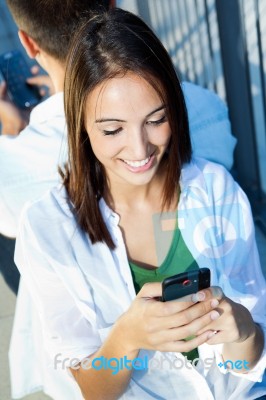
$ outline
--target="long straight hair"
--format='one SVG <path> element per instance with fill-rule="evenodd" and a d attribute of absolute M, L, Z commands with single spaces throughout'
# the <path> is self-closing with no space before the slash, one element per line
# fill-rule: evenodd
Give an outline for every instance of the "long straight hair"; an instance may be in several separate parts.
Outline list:
<path fill-rule="evenodd" d="M 98 202 L 106 191 L 108 184 L 105 169 L 95 156 L 84 124 L 85 106 L 88 95 L 100 84 L 112 78 L 132 72 L 143 78 L 152 85 L 166 106 L 166 111 L 172 135 L 165 155 L 166 175 L 163 191 L 163 207 L 169 207 L 176 193 L 180 177 L 182 165 L 191 160 L 191 145 L 186 107 L 181 87 L 171 60 L 163 45 L 149 27 L 137 16 L 124 10 L 115 8 L 104 13 L 96 14 L 82 26 L 75 36 L 68 56 L 64 89 L 65 109 L 68 133 L 69 159 L 65 170 L 61 171 L 66 189 L 73 204 L 77 220 L 81 228 L 89 234 L 92 243 L 105 242 L 112 250 L 115 245 L 101 215 Z"/>

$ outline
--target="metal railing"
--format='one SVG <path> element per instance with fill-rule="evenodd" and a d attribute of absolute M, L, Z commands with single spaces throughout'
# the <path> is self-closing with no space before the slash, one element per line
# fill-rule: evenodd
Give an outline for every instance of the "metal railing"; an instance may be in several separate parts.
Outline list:
<path fill-rule="evenodd" d="M 248 194 L 252 203 L 256 219 L 266 225 L 266 98 L 265 90 L 266 56 L 266 2 L 262 0 L 129 0 L 132 8 L 134 2 L 137 11 L 155 31 L 162 41 L 172 57 L 174 63 L 183 78 L 215 91 L 227 101 L 233 131 L 238 140 L 235 156 L 235 163 L 234 167 L 237 179 Z M 127 7 L 128 0 L 121 0 L 119 5 Z"/>
<path fill-rule="evenodd" d="M 139 14 L 141 15 L 156 32 L 168 50 L 172 58 L 175 65 L 181 73 L 182 78 L 196 83 L 202 86 L 215 90 L 221 97 L 225 98 L 225 92 L 219 39 L 217 22 L 217 18 L 214 0 L 154 0 L 150 1 L 146 0 L 137 0 Z"/>

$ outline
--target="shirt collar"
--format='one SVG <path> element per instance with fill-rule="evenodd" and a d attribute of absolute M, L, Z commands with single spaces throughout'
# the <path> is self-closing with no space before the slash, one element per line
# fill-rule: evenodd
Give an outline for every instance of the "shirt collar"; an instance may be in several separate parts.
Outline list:
<path fill-rule="evenodd" d="M 190 187 L 192 187 L 205 191 L 207 190 L 206 182 L 205 180 L 203 171 L 200 169 L 199 164 L 201 163 L 201 159 L 195 159 L 193 158 L 190 163 L 185 164 L 182 169 L 181 171 L 180 184 L 181 192 L 186 193 Z"/>
<path fill-rule="evenodd" d="M 198 164 L 200 163 L 200 159 L 197 159 L 197 163 L 193 158 L 191 162 L 184 165 L 181 171 L 180 184 L 181 191 L 184 195 L 188 193 L 189 188 L 193 187 L 203 191 L 207 190 L 206 184 L 202 170 L 199 168 Z M 99 206 L 102 214 L 105 220 L 109 220 L 113 222 L 113 223 L 117 225 L 120 218 L 118 214 L 116 213 L 108 206 L 102 197 L 99 202 Z"/>
<path fill-rule="evenodd" d="M 43 123 L 57 116 L 61 116 L 64 117 L 64 111 L 63 92 L 59 92 L 51 96 L 39 104 L 31 111 L 30 118 L 30 124 L 35 123 L 33 124 L 39 123 Z"/>
<path fill-rule="evenodd" d="M 120 219 L 119 215 L 112 210 L 107 204 L 103 198 L 102 197 L 99 201 L 99 207 L 101 212 L 104 217 L 105 220 L 109 220 L 115 224 L 118 225 Z"/>
<path fill-rule="evenodd" d="M 181 171 L 180 184 L 181 192 L 186 195 L 190 187 L 193 187 L 206 192 L 207 189 L 205 180 L 204 175 L 202 171 L 199 166 L 201 159 L 197 159 L 197 163 L 194 158 L 192 161 L 184 165 Z M 116 225 L 118 225 L 120 218 L 118 214 L 116 213 L 108 206 L 102 197 L 99 201 L 99 207 L 105 221 L 109 220 Z M 60 185 L 56 188 L 62 192 L 61 196 L 62 200 L 60 205 L 69 215 L 70 211 L 70 203 L 73 207 L 73 204 L 67 200 L 68 198 L 66 190 L 63 185 Z"/>

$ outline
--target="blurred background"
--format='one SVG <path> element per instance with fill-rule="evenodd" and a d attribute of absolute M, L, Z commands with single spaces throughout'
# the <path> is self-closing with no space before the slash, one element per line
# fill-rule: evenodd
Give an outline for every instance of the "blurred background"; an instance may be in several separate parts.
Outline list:
<path fill-rule="evenodd" d="M 141 16 L 154 30 L 167 48 L 182 79 L 190 81 L 214 91 L 227 102 L 233 132 L 238 141 L 234 158 L 233 175 L 247 193 L 252 206 L 262 267 L 266 276 L 266 93 L 265 89 L 266 57 L 266 0 L 117 0 L 115 5 L 129 10 Z M 7 354 L 15 306 L 15 297 L 0 278 L 0 400 L 10 400 L 10 390 Z M 19 42 L 17 35 L 17 29 L 8 11 L 4 0 L 0 0 L 0 54 L 9 50 L 20 49 L 31 64 Z M 40 392 L 23 399 L 34 400 L 43 400 L 49 398 Z"/>

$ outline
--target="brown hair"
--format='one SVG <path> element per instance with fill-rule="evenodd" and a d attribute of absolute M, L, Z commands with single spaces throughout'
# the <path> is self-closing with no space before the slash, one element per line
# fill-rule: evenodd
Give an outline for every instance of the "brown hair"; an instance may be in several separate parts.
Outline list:
<path fill-rule="evenodd" d="M 87 97 L 97 85 L 111 78 L 124 74 L 129 71 L 137 74 L 145 79 L 154 87 L 166 106 L 166 110 L 172 134 L 165 158 L 167 172 L 163 195 L 163 206 L 169 206 L 176 192 L 179 181 L 182 165 L 191 160 L 191 146 L 186 108 L 181 87 L 169 55 L 159 40 L 148 26 L 137 16 L 129 12 L 119 9 L 113 9 L 103 14 L 98 14 L 84 24 L 75 37 L 68 57 L 65 84 L 65 109 L 68 132 L 69 152 L 69 162 L 65 171 L 61 173 L 64 178 L 64 183 L 75 209 L 75 213 L 79 224 L 84 231 L 88 233 L 92 242 L 104 242 L 111 248 L 115 247 L 110 234 L 103 220 L 99 207 L 98 202 L 105 192 L 107 187 L 107 180 L 104 168 L 94 155 L 84 124 L 84 109 Z"/>

